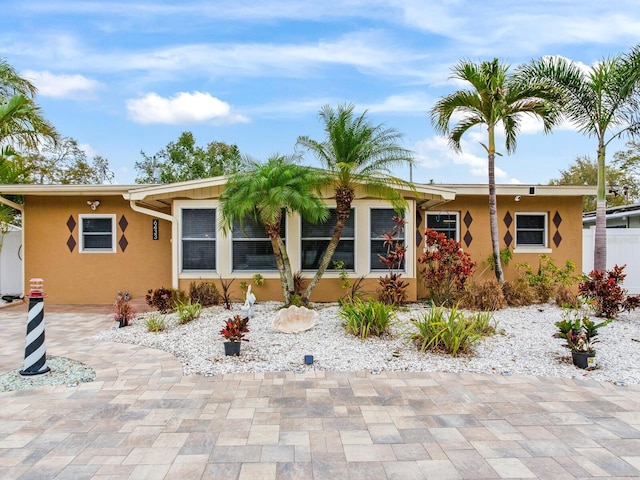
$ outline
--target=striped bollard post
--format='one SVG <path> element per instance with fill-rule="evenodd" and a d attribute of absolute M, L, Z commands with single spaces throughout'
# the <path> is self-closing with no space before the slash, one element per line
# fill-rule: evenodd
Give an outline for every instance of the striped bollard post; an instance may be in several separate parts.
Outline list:
<path fill-rule="evenodd" d="M 46 363 L 45 331 L 44 314 L 44 300 L 45 296 L 43 288 L 43 280 L 38 278 L 32 278 L 30 283 L 27 332 L 26 336 L 25 349 L 24 369 L 19 372 L 22 376 L 30 376 L 37 375 L 49 372 L 50 370 Z"/>

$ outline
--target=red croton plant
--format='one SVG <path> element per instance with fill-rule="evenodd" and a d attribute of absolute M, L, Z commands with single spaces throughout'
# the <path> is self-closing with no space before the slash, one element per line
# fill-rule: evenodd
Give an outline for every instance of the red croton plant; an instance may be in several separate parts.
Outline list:
<path fill-rule="evenodd" d="M 234 317 L 229 319 L 225 321 L 225 326 L 221 329 L 220 334 L 228 341 L 234 342 L 245 341 L 250 341 L 243 336 L 249 332 L 248 325 L 249 318 L 243 318 L 239 315 L 235 315 Z"/>
<path fill-rule="evenodd" d="M 426 228 L 425 235 L 425 252 L 418 258 L 418 262 L 423 265 L 422 272 L 422 278 L 433 302 L 438 305 L 453 305 L 464 290 L 465 284 L 472 274 L 476 264 L 468 253 L 463 251 L 460 243 L 452 239 L 447 238 L 445 234 Z"/>

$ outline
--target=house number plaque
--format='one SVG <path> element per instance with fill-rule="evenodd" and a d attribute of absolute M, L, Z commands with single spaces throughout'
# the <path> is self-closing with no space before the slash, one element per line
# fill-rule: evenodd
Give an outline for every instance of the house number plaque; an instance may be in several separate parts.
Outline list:
<path fill-rule="evenodd" d="M 159 238 L 159 220 L 157 219 L 153 219 L 152 222 L 152 239 L 154 240 L 158 240 Z"/>

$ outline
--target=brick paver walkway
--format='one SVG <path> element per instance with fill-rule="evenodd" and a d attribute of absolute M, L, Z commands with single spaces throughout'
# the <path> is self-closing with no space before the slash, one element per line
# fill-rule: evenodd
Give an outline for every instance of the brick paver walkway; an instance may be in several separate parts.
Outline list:
<path fill-rule="evenodd" d="M 640 387 L 535 377 L 468 374 L 333 372 L 242 374 L 209 377 L 183 376 L 179 362 L 169 353 L 133 345 L 96 343 L 90 336 L 111 324 L 101 308 L 68 309 L 45 306 L 47 354 L 72 358 L 94 367 L 97 381 L 73 386 L 44 387 L 0 394 L 0 479 L 278 479 L 509 479 L 640 478 Z M 24 306 L 0 310 L 0 372 L 22 368 L 26 317 Z"/>

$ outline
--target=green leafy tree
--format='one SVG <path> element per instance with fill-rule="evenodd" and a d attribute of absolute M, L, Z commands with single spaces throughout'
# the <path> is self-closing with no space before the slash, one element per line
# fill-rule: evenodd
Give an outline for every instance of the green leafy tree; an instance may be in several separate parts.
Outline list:
<path fill-rule="evenodd" d="M 600 271 L 606 270 L 606 199 L 607 187 L 605 171 L 607 146 L 615 139 L 625 136 L 634 136 L 640 129 L 640 44 L 625 54 L 603 59 L 592 67 L 585 69 L 584 66 L 562 57 L 544 57 L 522 67 L 519 75 L 530 80 L 550 82 L 563 93 L 563 114 L 581 133 L 597 138 L 597 160 L 598 164 L 596 218 L 594 257 L 594 269 Z"/>
<path fill-rule="evenodd" d="M 469 88 L 457 91 L 439 100 L 431 110 L 431 120 L 436 131 L 448 137 L 450 146 L 457 151 L 462 151 L 461 142 L 462 137 L 471 127 L 484 126 L 487 130 L 487 144 L 482 144 L 488 154 L 488 173 L 490 228 L 495 276 L 501 284 L 505 282 L 500 256 L 495 177 L 495 156 L 500 154 L 496 151 L 495 138 L 496 128 L 501 125 L 504 129 L 507 154 L 516 150 L 516 143 L 523 115 L 531 115 L 542 120 L 545 133 L 549 132 L 558 119 L 556 104 L 560 98 L 557 92 L 543 81 L 524 81 L 508 73 L 509 65 L 502 64 L 497 58 L 479 64 L 466 60 L 461 61 L 453 67 L 451 78 L 465 82 Z M 452 127 L 451 123 L 454 115 L 461 115 L 461 119 Z"/>
<path fill-rule="evenodd" d="M 108 160 L 98 155 L 91 160 L 88 159 L 86 154 L 79 146 L 75 139 L 68 137 L 63 137 L 57 142 L 46 142 L 38 150 L 29 150 L 23 155 L 25 168 L 29 178 L 29 183 L 44 184 L 97 184 L 110 183 L 114 175 L 109 168 Z"/>
<path fill-rule="evenodd" d="M 230 177 L 220 198 L 222 228 L 228 232 L 236 221 L 241 225 L 248 219 L 263 225 L 271 243 L 282 284 L 284 302 L 289 306 L 294 291 L 294 277 L 285 245 L 279 233 L 283 215 L 294 211 L 312 223 L 323 222 L 328 216 L 328 209 L 319 195 L 321 187 L 324 183 L 324 176 L 317 170 L 296 164 L 298 157 L 273 155 L 264 164 L 247 158 L 241 171 Z"/>
<path fill-rule="evenodd" d="M 613 165 L 629 176 L 634 177 L 640 183 L 640 142 L 634 141 L 630 141 L 626 143 L 626 150 L 619 151 L 614 154 Z"/>
<path fill-rule="evenodd" d="M 405 206 L 406 202 L 396 188 L 414 188 L 411 184 L 393 175 L 394 168 L 414 163 L 412 153 L 398 144 L 401 135 L 396 131 L 383 125 L 372 125 L 366 116 L 366 111 L 357 117 L 354 113 L 355 105 L 339 105 L 336 110 L 329 106 L 323 107 L 319 115 L 324 124 L 326 138 L 322 141 L 313 140 L 307 136 L 299 136 L 296 143 L 314 154 L 326 170 L 328 179 L 335 191 L 336 211 L 337 220 L 332 236 L 320 262 L 318 269 L 307 287 L 302 300 L 306 303 L 315 287 L 329 265 L 340 240 L 343 229 L 350 215 L 352 202 L 355 197 L 356 188 L 361 187 L 369 195 L 389 201 L 398 210 Z"/>
<path fill-rule="evenodd" d="M 150 156 L 142 152 L 143 160 L 135 163 L 135 167 L 138 172 L 136 183 L 171 183 L 236 173 L 242 161 L 238 147 L 221 142 L 211 142 L 204 148 L 196 145 L 196 140 L 191 132 L 183 132 L 176 142 L 171 142 L 163 149 L 154 155 Z"/>
<path fill-rule="evenodd" d="M 607 207 L 619 206 L 625 204 L 625 200 L 633 200 L 637 199 L 640 191 L 638 179 L 631 175 L 627 175 L 627 170 L 620 168 L 616 165 L 607 165 L 605 176 L 608 179 L 609 189 L 618 188 L 619 195 L 609 195 L 606 197 Z M 596 161 L 587 156 L 580 156 L 565 170 L 560 170 L 560 177 L 549 181 L 549 185 L 597 185 L 598 165 Z M 588 212 L 596 210 L 596 196 L 585 196 L 583 199 L 583 211 Z M 626 186 L 626 196 L 622 191 Z"/>

